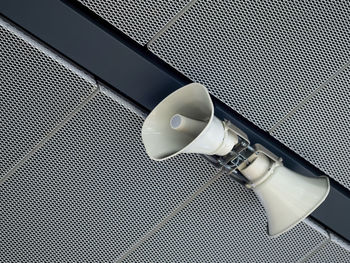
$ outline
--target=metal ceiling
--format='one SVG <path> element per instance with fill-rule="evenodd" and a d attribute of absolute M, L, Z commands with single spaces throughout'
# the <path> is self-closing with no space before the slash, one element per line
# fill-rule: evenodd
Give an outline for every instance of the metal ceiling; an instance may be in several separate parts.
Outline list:
<path fill-rule="evenodd" d="M 163 34 L 149 44 L 149 49 L 168 63 L 195 81 L 205 84 L 213 94 L 261 128 L 268 131 L 286 145 L 350 190 L 350 127 L 350 87 L 349 83 L 350 45 L 350 3 L 341 1 L 336 2 L 322 1 L 273 1 L 268 3 L 236 1 L 232 2 L 198 1 L 165 30 Z"/>
<path fill-rule="evenodd" d="M 126 101 L 107 88 L 95 83 L 91 77 L 2 20 L 1 25 L 2 37 L 0 41 L 8 43 L 5 54 L 11 54 L 10 49 L 20 55 L 22 59 L 12 59 L 11 68 L 3 68 L 1 76 L 5 78 L 3 91 L 11 87 L 16 87 L 20 91 L 25 88 L 28 94 L 36 94 L 34 103 L 30 104 L 30 116 L 35 116 L 37 108 L 45 106 L 44 112 L 58 111 L 56 103 L 44 103 L 49 99 L 55 99 L 58 93 L 47 95 L 52 86 L 46 83 L 54 83 L 57 78 L 56 67 L 70 72 L 59 76 L 65 78 L 64 83 L 74 85 L 77 96 L 89 88 L 88 94 L 55 127 L 45 126 L 46 122 L 40 121 L 37 125 L 48 131 L 44 138 L 38 138 L 28 133 L 27 137 L 34 141 L 20 161 L 10 170 L 0 187 L 0 202 L 3 233 L 1 237 L 1 261 L 46 261 L 55 262 L 83 260 L 88 262 L 123 260 L 137 262 L 153 258 L 162 261 L 187 261 L 209 261 L 251 258 L 257 261 L 278 261 L 287 259 L 293 261 L 301 258 L 327 239 L 327 233 L 319 227 L 306 222 L 278 239 L 269 239 L 266 233 L 266 220 L 263 209 L 254 194 L 223 175 L 218 177 L 214 168 L 199 156 L 181 156 L 163 163 L 151 161 L 144 151 L 140 136 L 143 115 Z M 28 99 L 19 96 L 18 100 L 9 100 L 4 109 L 6 116 L 16 118 L 17 109 L 28 106 Z M 35 71 L 39 65 L 31 60 L 33 53 L 47 62 L 46 70 Z M 15 74 L 14 70 L 23 68 L 21 85 L 10 77 Z M 70 101 L 59 99 L 60 107 L 69 110 Z M 25 122 L 21 124 L 14 123 L 18 131 L 29 127 Z M 11 61 L 11 56 L 2 56 L 2 63 Z M 247 251 L 254 251 L 255 245 L 264 244 L 247 257 Z M 1 100 L 8 97 L 2 92 Z M 12 123 L 7 123 L 6 128 L 12 127 Z"/>
<path fill-rule="evenodd" d="M 139 136 L 142 119 L 135 114 L 134 107 L 108 89 L 96 84 L 94 79 L 41 44 L 2 20 L 1 33 L 2 92 L 0 97 L 4 108 L 1 121 L 6 133 L 1 133 L 0 141 L 2 149 L 11 149 L 11 155 L 4 154 L 3 178 L 8 177 L 1 186 L 1 218 L 5 232 L 1 239 L 2 261 L 72 261 L 82 259 L 86 261 L 113 261 L 118 259 L 132 262 L 147 261 L 257 261 L 266 262 L 325 261 L 342 262 L 350 260 L 347 243 L 331 235 L 310 221 L 300 224 L 297 228 L 278 239 L 270 240 L 265 234 L 264 215 L 260 205 L 252 194 L 224 177 L 211 181 L 216 172 L 198 156 L 177 159 L 164 164 L 151 162 L 143 151 Z M 327 128 L 330 119 L 334 129 L 334 145 L 343 152 L 331 152 L 345 164 L 347 125 L 349 109 L 339 97 L 347 97 L 348 80 L 346 67 L 335 68 L 336 75 L 321 85 L 308 101 L 275 127 L 272 134 L 327 173 L 327 168 L 345 170 L 316 157 L 327 153 L 327 148 L 318 148 L 323 138 L 315 132 L 324 129 L 324 133 L 330 132 Z M 224 68 L 217 68 L 216 75 L 226 74 L 231 65 L 211 49 L 205 52 L 212 58 L 201 71 L 193 60 L 193 55 L 202 62 L 209 58 L 196 53 L 195 41 L 190 45 L 188 34 L 197 34 L 194 19 L 199 19 L 198 24 L 209 16 L 195 15 L 205 11 L 215 22 L 198 31 L 221 29 L 218 34 L 227 38 L 224 20 L 220 14 L 230 9 L 215 6 L 211 8 L 194 0 L 184 14 L 171 23 L 168 30 L 151 43 L 150 48 L 158 55 L 193 79 L 205 82 L 212 73 L 212 61 L 225 61 Z M 152 36 L 136 39 L 135 35 L 144 36 L 140 26 L 145 27 L 153 21 L 142 23 L 136 21 L 138 26 L 122 29 L 137 41 L 149 42 Z M 206 83 L 215 95 L 232 94 L 230 87 Z M 289 2 L 288 9 L 304 14 L 316 12 L 311 5 L 296 8 Z M 296 15 L 286 22 L 289 30 L 302 28 Z M 174 64 L 176 51 L 180 57 L 184 51 L 194 54 L 190 57 Z M 347 187 L 347 173 L 336 175 L 328 173 Z M 226 95 L 222 99 L 239 112 L 241 108 L 232 102 L 232 98 Z M 304 152 L 297 148 L 301 136 L 306 136 Z M 299 76 L 299 71 L 285 71 L 292 76 L 286 85 Z M 150 6 L 142 6 L 145 14 L 154 14 Z M 120 8 L 108 12 L 117 16 L 126 9 Z M 264 103 L 259 94 L 254 100 L 254 106 Z M 305 132 L 294 134 L 292 129 L 305 127 Z M 193 26 L 191 33 L 185 34 L 187 22 Z M 334 52 L 334 44 L 326 41 L 331 47 L 322 52 Z M 282 97 L 274 101 L 275 105 L 284 104 Z M 90 7 L 99 6 L 97 1 L 90 1 Z M 341 16 L 334 16 L 335 22 L 343 21 Z M 335 12 L 342 7 L 320 11 Z M 226 49 L 227 55 L 233 56 L 232 49 Z M 201 79 L 202 70 L 206 70 L 206 78 Z M 250 119 L 264 128 L 259 121 L 255 121 L 254 116 Z M 166 12 L 171 18 L 174 9 Z M 167 44 L 172 53 L 164 51 Z M 212 41 L 204 35 L 202 41 Z M 267 65 L 265 69 L 277 75 Z M 316 120 L 301 124 L 309 118 Z M 134 19 L 144 19 L 136 14 Z M 128 6 L 131 15 L 134 9 Z"/>

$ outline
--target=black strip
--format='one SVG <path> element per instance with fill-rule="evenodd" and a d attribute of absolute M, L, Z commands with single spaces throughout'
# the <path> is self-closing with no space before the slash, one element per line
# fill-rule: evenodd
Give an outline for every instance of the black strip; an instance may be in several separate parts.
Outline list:
<path fill-rule="evenodd" d="M 190 83 L 190 80 L 175 70 L 141 46 L 81 5 L 75 2 L 54 0 L 0 0 L 0 12 L 8 19 L 33 35 L 92 74 L 100 81 L 110 85 L 144 109 L 151 110 L 167 95 L 184 85 Z M 299 173 L 311 176 L 316 176 L 323 173 L 282 144 L 267 133 L 257 127 L 217 99 L 213 97 L 217 117 L 227 119 L 247 133 L 252 143 L 260 143 L 276 154 L 284 159 L 284 164 L 289 168 Z M 331 192 L 325 202 L 312 214 L 313 218 L 331 230 L 350 241 L 350 191 L 331 178 Z"/>

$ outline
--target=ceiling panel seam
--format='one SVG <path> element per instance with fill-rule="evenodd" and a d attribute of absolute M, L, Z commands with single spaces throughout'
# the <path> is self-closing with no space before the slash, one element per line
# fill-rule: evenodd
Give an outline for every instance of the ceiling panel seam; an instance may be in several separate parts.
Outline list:
<path fill-rule="evenodd" d="M 286 115 L 272 127 L 269 131 L 270 134 L 276 130 L 281 124 L 289 118 L 299 109 L 304 105 L 312 98 L 317 95 L 320 91 L 328 87 L 326 86 L 339 75 L 349 67 L 350 63 L 350 62 L 349 62 L 344 65 L 329 78 L 322 84 L 316 89 L 308 96 L 297 105 Z"/>
<path fill-rule="evenodd" d="M 304 256 L 298 261 L 296 262 L 300 263 L 307 262 L 309 258 L 310 258 L 314 255 L 330 242 L 331 240 L 330 235 L 328 238 L 324 240 L 316 246 L 311 250 Z"/>
<path fill-rule="evenodd" d="M 198 0 L 191 0 L 188 4 L 177 13 L 165 26 L 158 31 L 146 45 L 147 49 L 151 46 L 154 41 L 155 41 L 173 24 L 189 9 L 191 8 L 191 6 L 195 4 Z"/>
<path fill-rule="evenodd" d="M 198 196 L 209 187 L 219 179 L 223 176 L 225 175 L 224 171 L 225 170 L 221 169 L 215 174 L 215 176 L 207 182 L 201 187 L 192 195 L 184 201 L 181 205 L 176 208 L 166 217 L 150 231 L 148 232 L 131 246 L 130 248 L 120 255 L 120 257 L 115 260 L 115 263 L 119 263 L 126 259 L 126 258 L 144 243 L 152 236 L 156 233 L 174 217 L 186 207 Z"/>
<path fill-rule="evenodd" d="M 306 262 L 316 254 L 322 249 L 329 243 L 332 242 L 338 245 L 345 250 L 350 252 L 350 243 L 339 236 L 330 230 L 329 229 L 325 229 L 312 219 L 310 218 L 306 218 L 303 222 L 322 234 L 328 238 L 316 246 L 306 254 L 297 262 L 300 263 Z"/>
<path fill-rule="evenodd" d="M 0 25 L 15 35 L 43 53 L 67 69 L 73 72 L 91 84 L 96 86 L 96 81 L 92 75 L 88 73 L 73 62 L 69 61 L 58 53 L 54 51 L 48 46 L 40 40 L 25 32 L 0 14 Z"/>
<path fill-rule="evenodd" d="M 310 217 L 308 217 L 303 220 L 304 223 L 320 233 L 326 237 L 330 236 L 329 235 L 329 230 L 319 224 L 313 219 Z"/>
<path fill-rule="evenodd" d="M 100 92 L 101 92 L 115 101 L 119 104 L 123 106 L 132 112 L 139 116 L 143 119 L 146 119 L 148 113 L 142 110 L 125 97 L 118 93 L 116 90 L 104 85 L 97 81 L 97 84 L 99 88 Z"/>
<path fill-rule="evenodd" d="M 329 233 L 331 241 L 335 243 L 344 249 L 350 252 L 350 243 L 339 236 L 332 232 Z"/>
<path fill-rule="evenodd" d="M 25 162 L 35 153 L 53 136 L 74 116 L 100 91 L 96 89 L 83 101 L 62 121 L 46 136 L 28 153 L 4 176 L 0 179 L 0 185 L 4 183 L 6 179 L 13 175 Z"/>

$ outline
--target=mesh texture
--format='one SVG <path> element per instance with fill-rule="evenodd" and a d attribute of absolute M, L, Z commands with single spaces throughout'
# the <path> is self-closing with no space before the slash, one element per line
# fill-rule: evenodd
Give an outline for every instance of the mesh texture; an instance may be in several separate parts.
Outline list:
<path fill-rule="evenodd" d="M 305 262 L 311 263 L 328 262 L 337 263 L 341 263 L 350 262 L 350 252 L 333 242 L 329 242 L 314 254 L 306 261 Z"/>
<path fill-rule="evenodd" d="M 350 169 L 349 165 L 350 161 L 350 98 L 350 69 L 348 68 L 330 82 L 326 87 L 321 90 L 281 124 L 281 125 L 271 134 L 330 176 L 345 186 L 350 190 Z"/>
<path fill-rule="evenodd" d="M 262 207 L 253 193 L 226 177 L 223 177 L 200 194 L 195 200 L 170 221 L 160 230 L 128 257 L 124 262 L 295 262 L 303 256 L 310 250 L 327 238 L 302 222 L 290 231 L 275 239 L 269 238 L 266 232 L 266 218 Z"/>
<path fill-rule="evenodd" d="M 187 198 L 214 174 L 215 170 L 196 155 L 180 156 L 162 163 L 154 163 L 144 153 L 140 135 L 142 119 L 103 94 L 99 94 L 56 134 L 0 187 L 0 262 L 109 262 L 115 259 Z M 344 33 L 348 28 L 348 2 L 327 3 L 303 2 L 267 3 L 266 7 L 243 2 L 219 3 L 199 2 L 159 39 L 151 48 L 173 60 L 172 64 L 194 79 L 205 83 L 212 92 L 238 111 L 266 129 L 270 127 L 270 117 L 274 121 L 318 85 L 316 71 L 324 76 L 348 59 L 348 35 Z M 127 261 L 134 262 L 294 262 L 320 243 L 325 237 L 303 223 L 277 239 L 269 239 L 266 235 L 266 218 L 260 204 L 252 193 L 227 178 L 223 178 L 202 194 L 129 257 Z M 81 103 L 95 89 L 93 85 L 69 70 L 43 52 L 35 48 L 0 26 L 0 174 L 5 173 Z M 142 44 L 146 43 L 186 2 L 153 1 L 148 3 L 128 1 L 82 1 L 90 8 Z M 317 138 L 310 139 L 318 150 L 342 156 L 348 152 L 343 145 L 348 145 L 348 104 L 348 77 L 344 74 L 305 106 L 308 110 L 318 108 L 323 115 L 321 126 L 330 120 L 337 126 L 334 131 L 314 129 L 311 135 L 296 136 L 295 141 L 307 143 L 308 137 L 328 138 L 329 134 L 336 135 L 335 146 L 319 149 Z M 349 253 L 336 244 L 329 243 L 308 260 L 312 262 L 349 262 Z M 322 170 L 339 169 L 345 172 L 332 175 L 348 187 L 349 184 L 342 159 L 340 167 L 327 163 L 319 166 Z M 284 123 L 275 135 L 287 141 L 290 146 L 299 149 L 287 134 L 293 127 L 284 128 Z M 250 24 L 236 28 L 230 27 L 230 12 L 241 21 L 247 15 L 246 19 Z M 322 164 L 321 159 L 306 150 L 303 157 Z M 244 94 L 249 103 L 243 105 L 232 91 Z M 272 92 L 277 86 L 286 92 L 282 97 Z M 292 82 L 304 82 L 296 89 L 290 88 Z M 271 49 L 270 43 L 279 43 L 279 48 Z M 193 41 L 192 36 L 200 36 L 202 40 Z M 232 83 L 232 74 L 238 70 L 238 74 Z M 244 69 L 255 74 L 245 75 Z M 290 119 L 298 118 L 299 111 Z M 204 47 L 197 45 L 206 40 Z M 265 100 L 272 93 L 275 97 Z M 265 26 L 257 27 L 261 21 Z M 170 51 L 164 51 L 167 44 Z"/>
<path fill-rule="evenodd" d="M 101 17 L 139 43 L 144 45 L 174 17 L 190 0 L 155 0 L 149 1 L 127 0 L 78 0 L 83 4 L 93 11 Z"/>
<path fill-rule="evenodd" d="M 110 262 L 159 222 L 215 174 L 215 170 L 204 159 L 195 155 L 180 157 L 160 163 L 152 161 L 145 153 L 140 134 L 142 119 L 103 94 L 99 93 L 22 166 L 0 186 L 1 235 L 0 240 L 0 262 Z"/>
<path fill-rule="evenodd" d="M 350 29 L 348 25 L 350 17 L 350 2 L 344 1 L 237 1 L 209 1 L 199 0 L 194 5 L 162 34 L 150 47 L 151 51 L 193 80 L 206 85 L 210 92 L 244 116 L 263 129 L 268 130 L 308 95 L 323 83 L 345 64 L 350 60 Z"/>
<path fill-rule="evenodd" d="M 85 99 L 88 97 L 95 88 L 92 84 L 69 70 L 20 38 L 10 32 L 6 29 L 0 26 L 0 144 L 1 148 L 0 153 L 0 179 L 13 167 L 62 121 Z"/>

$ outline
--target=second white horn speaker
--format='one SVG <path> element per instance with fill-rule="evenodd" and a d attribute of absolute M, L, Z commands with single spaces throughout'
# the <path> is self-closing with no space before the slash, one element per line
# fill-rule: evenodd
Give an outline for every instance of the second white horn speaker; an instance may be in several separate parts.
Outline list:
<path fill-rule="evenodd" d="M 142 128 L 142 137 L 147 153 L 152 159 L 160 161 L 174 156 L 181 153 L 198 153 L 210 155 L 227 155 L 238 141 L 238 137 L 227 129 L 222 121 L 215 117 L 213 103 L 207 90 L 203 85 L 196 83 L 192 83 L 177 90 L 171 94 L 158 104 L 148 116 L 145 121 Z"/>

